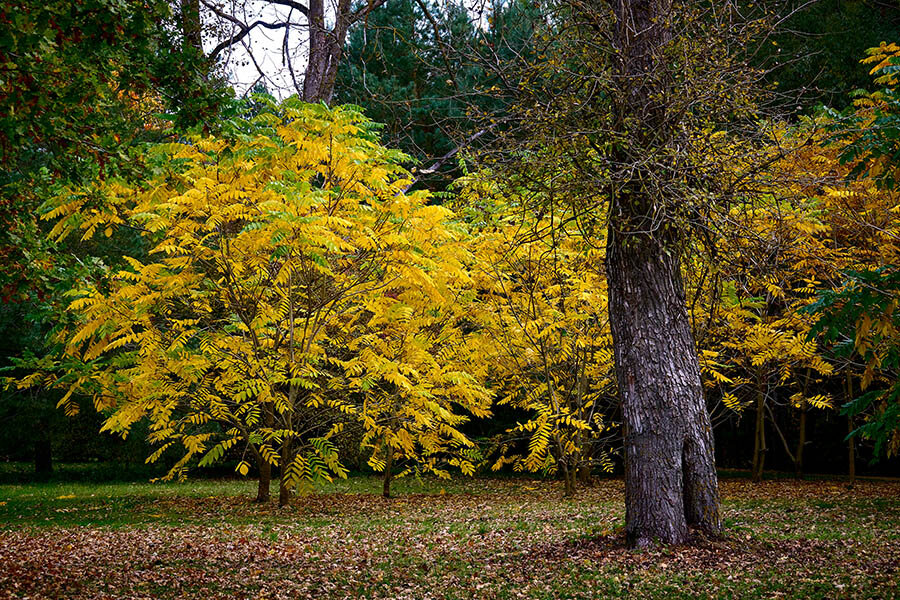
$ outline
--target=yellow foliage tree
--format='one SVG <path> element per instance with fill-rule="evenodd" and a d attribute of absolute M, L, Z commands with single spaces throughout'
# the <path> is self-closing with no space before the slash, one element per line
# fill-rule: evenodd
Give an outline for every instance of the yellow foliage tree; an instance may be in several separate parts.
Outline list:
<path fill-rule="evenodd" d="M 160 446 L 148 460 L 157 460 L 166 449 L 179 446 L 185 451 L 168 475 L 181 477 L 194 458 L 207 465 L 237 447 L 256 460 L 261 474 L 259 500 L 268 498 L 268 475 L 273 465 L 281 468 L 279 503 L 287 503 L 291 490 L 315 479 L 347 475 L 332 441 L 350 419 L 373 420 L 368 390 L 359 396 L 348 392 L 364 389 L 363 380 L 380 378 L 391 383 L 391 398 L 416 424 L 419 438 L 466 445 L 446 402 L 437 406 L 429 398 L 467 392 L 479 414 L 485 414 L 489 398 L 470 376 L 464 383 L 453 370 L 422 358 L 441 344 L 417 350 L 414 343 L 400 352 L 384 347 L 387 339 L 420 339 L 437 321 L 428 307 L 446 304 L 447 278 L 460 272 L 456 240 L 460 231 L 449 226 L 450 211 L 430 204 L 427 192 L 407 193 L 409 175 L 400 165 L 405 156 L 378 145 L 373 125 L 354 108 L 304 104 L 292 99 L 276 105 L 225 137 L 197 137 L 156 149 L 150 158 L 158 165 L 156 176 L 139 186 L 110 181 L 64 194 L 46 217 L 58 219 L 52 235 L 63 236 L 78 231 L 84 239 L 117 226 L 136 228 L 151 247 L 146 259 L 128 258 L 129 267 L 73 290 L 70 310 L 80 315 L 78 326 L 62 333 L 68 353 L 56 370 L 56 384 L 69 388 L 61 403 L 73 411 L 72 395 L 87 393 L 107 416 L 104 429 L 125 435 L 138 420 L 150 419 L 150 440 Z M 395 447 L 408 447 L 401 432 L 372 426 Z M 242 459 L 236 470 L 247 475 L 250 461 Z M 428 441 L 426 455 L 444 442 Z M 37 372 L 24 386 L 43 376 Z"/>
<path fill-rule="evenodd" d="M 498 189 L 485 172 L 469 178 L 460 201 L 477 207 L 469 216 L 478 226 L 474 250 L 479 260 L 472 273 L 479 300 L 473 308 L 484 348 L 491 348 L 492 362 L 487 376 L 499 386 L 497 405 L 506 405 L 525 412 L 527 419 L 510 428 L 499 446 L 499 456 L 491 466 L 495 471 L 511 463 L 516 471 L 562 472 L 567 497 L 574 494 L 578 475 L 589 477 L 593 466 L 610 472 L 613 466 L 606 445 L 612 440 L 614 427 L 610 417 L 616 402 L 612 344 L 608 323 L 606 286 L 602 268 L 603 244 L 582 235 L 570 215 L 558 211 L 543 215 L 529 211 L 522 199 Z M 524 455 L 514 452 L 521 437 L 528 441 Z"/>

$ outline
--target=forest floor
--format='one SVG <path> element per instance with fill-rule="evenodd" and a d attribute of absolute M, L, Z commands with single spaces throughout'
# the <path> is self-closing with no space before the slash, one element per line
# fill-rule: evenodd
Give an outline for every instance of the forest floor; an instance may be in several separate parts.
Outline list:
<path fill-rule="evenodd" d="M 623 547 L 623 484 L 617 480 L 601 480 L 571 500 L 563 499 L 559 482 L 507 479 L 436 481 L 398 480 L 393 501 L 378 496 L 379 480 L 359 476 L 298 498 L 288 509 L 250 504 L 253 482 L 205 480 L 178 484 L 87 484 L 65 483 L 0 485 L 0 598 L 250 598 L 255 599 L 406 598 L 647 598 L 900 598 L 900 483 L 863 481 L 850 489 L 844 482 L 776 480 L 759 483 L 736 479 L 722 480 L 727 537 L 720 540 L 697 539 L 693 545 L 634 551 Z"/>

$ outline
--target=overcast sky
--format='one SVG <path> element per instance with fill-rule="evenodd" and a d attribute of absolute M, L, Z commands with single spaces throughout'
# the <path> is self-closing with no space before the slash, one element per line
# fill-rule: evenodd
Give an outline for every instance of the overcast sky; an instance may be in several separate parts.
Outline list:
<path fill-rule="evenodd" d="M 262 0 L 219 0 L 218 5 L 226 12 L 236 16 L 243 22 L 249 24 L 259 20 L 271 23 L 283 22 L 289 19 L 295 24 L 291 28 L 272 30 L 258 26 L 238 44 L 223 52 L 224 69 L 237 93 L 241 96 L 257 83 L 263 83 L 274 96 L 283 98 L 298 92 L 295 83 L 301 86 L 307 59 L 307 44 L 308 34 L 305 18 L 297 11 Z M 205 50 L 209 52 L 222 40 L 234 35 L 239 31 L 235 25 L 208 12 L 213 32 L 204 41 Z M 491 0 L 454 0 L 456 4 L 465 4 L 475 20 L 485 25 Z M 326 0 L 326 17 L 331 27 L 335 8 L 333 0 Z M 286 57 L 290 57 L 293 73 L 292 77 Z M 438 4 L 445 5 L 449 0 L 437 0 Z"/>

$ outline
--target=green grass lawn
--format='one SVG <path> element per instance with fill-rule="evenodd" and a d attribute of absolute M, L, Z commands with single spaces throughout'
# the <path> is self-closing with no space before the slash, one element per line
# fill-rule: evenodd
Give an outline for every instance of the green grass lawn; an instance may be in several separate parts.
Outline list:
<path fill-rule="evenodd" d="M 353 477 L 297 498 L 290 508 L 251 504 L 254 482 L 203 480 L 177 484 L 122 483 L 116 484 L 44 483 L 0 486 L 0 598 L 472 598 L 596 598 L 621 596 L 659 598 L 784 598 L 900 598 L 900 483 L 864 482 L 850 489 L 842 482 L 768 480 L 759 484 L 733 478 L 722 482 L 727 535 L 723 540 L 697 540 L 694 545 L 633 552 L 623 547 L 624 511 L 622 481 L 602 480 L 572 500 L 563 499 L 559 482 L 493 479 L 440 481 L 408 479 L 397 481 L 395 500 L 381 499 L 377 478 Z"/>

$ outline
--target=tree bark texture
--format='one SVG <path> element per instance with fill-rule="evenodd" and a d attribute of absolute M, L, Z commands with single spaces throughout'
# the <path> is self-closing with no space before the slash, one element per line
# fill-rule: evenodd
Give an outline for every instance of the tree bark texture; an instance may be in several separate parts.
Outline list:
<path fill-rule="evenodd" d="M 348 29 L 353 20 L 350 0 L 339 0 L 336 13 L 336 21 L 332 29 L 327 28 L 325 20 L 324 0 L 309 0 L 309 28 L 310 32 L 309 57 L 303 83 L 303 99 L 308 102 L 330 102 L 332 97 Z"/>
<path fill-rule="evenodd" d="M 714 534 L 721 530 L 717 478 L 714 461 L 712 430 L 702 391 L 698 360 L 689 324 L 677 258 L 670 255 L 655 240 L 630 236 L 624 239 L 614 233 L 608 244 L 608 267 L 610 320 L 613 335 L 617 378 L 622 402 L 625 431 L 626 534 L 631 544 L 644 547 L 656 540 L 667 543 L 682 543 L 688 538 L 688 525 L 696 525 Z"/>
<path fill-rule="evenodd" d="M 651 184 L 660 175 L 635 169 L 631 179 L 612 186 L 607 247 L 607 269 L 610 321 L 614 345 L 616 373 L 623 411 L 625 454 L 626 533 L 630 546 L 647 546 L 655 542 L 682 543 L 688 539 L 690 524 L 716 535 L 722 529 L 712 431 L 702 389 L 699 365 L 686 305 L 679 260 L 680 225 L 658 220 L 661 207 L 678 200 L 664 196 L 676 190 Z M 615 5 L 618 70 L 620 94 L 616 101 L 617 121 L 626 144 L 617 161 L 636 166 L 664 142 L 677 119 L 665 102 L 670 93 L 661 51 L 670 39 L 671 0 L 618 0 Z"/>
<path fill-rule="evenodd" d="M 272 465 L 264 459 L 258 461 L 259 474 L 257 495 L 255 501 L 259 503 L 267 503 L 270 498 L 271 477 L 272 471 Z"/>

